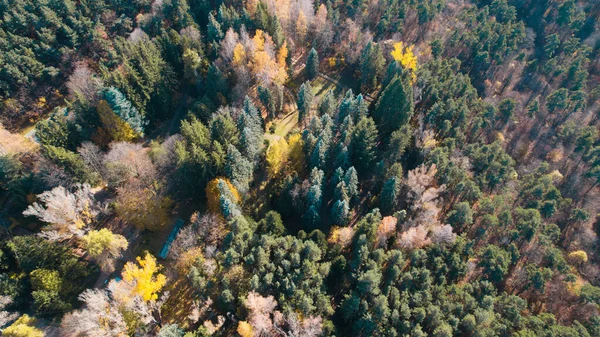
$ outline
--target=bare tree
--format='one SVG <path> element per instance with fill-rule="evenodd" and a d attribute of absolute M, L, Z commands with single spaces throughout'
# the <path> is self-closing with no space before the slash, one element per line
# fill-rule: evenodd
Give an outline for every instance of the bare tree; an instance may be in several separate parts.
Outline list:
<path fill-rule="evenodd" d="M 99 212 L 100 208 L 94 197 L 89 184 L 78 184 L 73 187 L 71 192 L 61 185 L 49 191 L 47 191 L 37 196 L 40 203 L 37 202 L 27 208 L 22 215 L 31 216 L 35 216 L 42 221 L 51 224 L 43 230 L 56 233 L 50 237 L 61 240 L 74 236 L 82 236 L 84 233 L 84 228 L 89 225 Z"/>
<path fill-rule="evenodd" d="M 83 309 L 77 310 L 64 316 L 60 326 L 60 337 L 95 336 L 119 337 L 127 335 L 127 325 L 118 307 L 109 296 L 106 290 L 100 289 L 87 289 L 78 297 L 84 304 Z"/>
<path fill-rule="evenodd" d="M 117 142 L 110 145 L 110 150 L 104 158 L 104 166 L 105 178 L 110 186 L 121 186 L 127 182 L 133 180 L 137 180 L 144 186 L 152 183 L 156 176 L 156 169 L 149 156 L 145 148 L 140 144 L 136 144 L 125 142 Z"/>
<path fill-rule="evenodd" d="M 102 172 L 103 166 L 103 160 L 104 156 L 99 147 L 91 142 L 87 141 L 82 143 L 80 147 L 78 148 L 78 152 L 85 163 L 89 167 L 95 172 L 99 174 Z"/>
<path fill-rule="evenodd" d="M 18 318 L 19 314 L 15 312 L 10 312 L 5 310 L 13 301 L 11 297 L 10 296 L 0 295 L 0 327 L 7 325 Z"/>
<path fill-rule="evenodd" d="M 76 64 L 76 66 L 72 74 L 70 75 L 66 85 L 69 90 L 70 95 L 73 97 L 79 97 L 93 104 L 98 100 L 98 95 L 103 86 L 101 79 L 93 74 L 86 64 L 82 63 Z"/>

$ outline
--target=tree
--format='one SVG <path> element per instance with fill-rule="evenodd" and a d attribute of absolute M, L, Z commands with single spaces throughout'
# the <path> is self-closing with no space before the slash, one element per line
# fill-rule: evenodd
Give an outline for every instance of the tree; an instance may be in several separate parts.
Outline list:
<path fill-rule="evenodd" d="M 496 284 L 502 282 L 505 275 L 508 271 L 511 262 L 510 255 L 507 251 L 497 246 L 489 244 L 482 252 L 479 263 L 479 266 L 483 267 L 483 273 L 485 278 Z"/>
<path fill-rule="evenodd" d="M 364 91 L 368 91 L 377 88 L 382 79 L 385 65 L 385 59 L 381 51 L 379 44 L 374 44 L 373 42 L 369 42 L 362 50 L 360 64 L 360 81 L 361 87 Z"/>
<path fill-rule="evenodd" d="M 176 324 L 167 324 L 163 325 L 158 334 L 157 337 L 184 337 L 185 331 L 182 329 Z"/>
<path fill-rule="evenodd" d="M 123 280 L 133 285 L 133 293 L 132 295 L 141 297 L 144 301 L 149 301 L 158 299 L 158 293 L 163 288 L 166 283 L 166 277 L 158 272 L 159 268 L 154 257 L 151 254 L 147 253 L 142 257 L 137 257 L 136 260 L 139 266 L 131 262 L 126 263 L 123 270 Z"/>
<path fill-rule="evenodd" d="M 275 118 L 278 112 L 274 95 L 272 91 L 268 87 L 259 86 L 257 90 L 258 90 L 259 99 L 265 108 L 266 109 L 268 118 L 272 120 Z"/>
<path fill-rule="evenodd" d="M 385 183 L 379 196 L 380 200 L 380 207 L 383 214 L 392 214 L 396 207 L 400 188 L 400 185 L 396 177 L 390 177 Z"/>
<path fill-rule="evenodd" d="M 34 310 L 39 314 L 44 315 L 56 313 L 61 313 L 67 311 L 71 308 L 70 304 L 66 303 L 61 297 L 63 286 L 63 281 L 61 276 L 58 271 L 45 269 L 35 269 L 30 275 L 32 288 L 33 306 Z"/>
<path fill-rule="evenodd" d="M 125 319 L 119 309 L 118 303 L 113 303 L 106 290 L 100 289 L 88 289 L 79 295 L 79 300 L 84 303 L 83 308 L 69 313 L 63 317 L 60 327 L 60 335 L 66 337 L 89 336 L 97 335 L 100 336 L 118 336 L 127 334 L 127 327 Z"/>
<path fill-rule="evenodd" d="M 355 163 L 358 173 L 365 176 L 372 168 L 371 164 L 375 161 L 376 155 L 375 148 L 378 135 L 377 129 L 373 120 L 369 117 L 363 117 L 356 126 L 352 134 L 351 145 L 351 153 L 352 163 Z"/>
<path fill-rule="evenodd" d="M 50 161 L 63 168 L 67 173 L 71 175 L 75 183 L 86 183 L 93 184 L 97 183 L 99 177 L 95 174 L 87 167 L 82 159 L 78 154 L 62 148 L 47 145 L 43 147 L 43 153 Z"/>
<path fill-rule="evenodd" d="M 383 135 L 388 136 L 394 131 L 408 124 L 412 116 L 414 107 L 412 90 L 408 84 L 401 78 L 397 76 L 385 87 L 376 104 L 373 114 L 373 118 L 377 123 L 380 130 Z"/>
<path fill-rule="evenodd" d="M 141 230 L 147 229 L 150 230 L 160 230 L 169 220 L 169 211 L 173 203 L 171 199 L 167 196 L 163 196 L 154 186 L 145 186 L 139 183 L 132 183 L 117 189 L 117 197 L 115 201 L 115 210 L 118 216 L 127 222 L 132 224 Z"/>
<path fill-rule="evenodd" d="M 298 93 L 297 103 L 298 109 L 298 123 L 304 123 L 306 119 L 310 113 L 311 105 L 312 107 L 312 102 L 314 97 L 310 83 L 307 81 L 302 84 Z"/>
<path fill-rule="evenodd" d="M 222 212 L 221 201 L 222 198 L 226 198 L 232 203 L 237 204 L 240 200 L 239 192 L 237 190 L 231 183 L 228 179 L 219 177 L 212 180 L 207 184 L 206 189 L 207 206 L 209 210 L 215 214 L 218 214 Z"/>
<path fill-rule="evenodd" d="M 336 107 L 336 101 L 332 90 L 331 89 L 327 91 L 327 92 L 323 97 L 319 105 L 319 115 L 321 116 L 326 114 L 329 115 L 333 115 L 335 111 Z"/>
<path fill-rule="evenodd" d="M 44 337 L 44 332 L 36 327 L 37 321 L 35 318 L 31 317 L 26 314 L 21 315 L 15 322 L 6 328 L 2 331 L 2 335 L 8 337 Z"/>
<path fill-rule="evenodd" d="M 138 136 L 132 127 L 126 122 L 113 112 L 107 101 L 101 100 L 97 107 L 97 112 L 102 126 L 98 128 L 93 138 L 98 143 L 105 145 L 113 141 L 130 141 L 134 139 Z"/>
<path fill-rule="evenodd" d="M 283 169 L 288 160 L 289 152 L 289 147 L 284 137 L 272 143 L 267 150 L 266 159 L 268 167 L 269 175 L 272 177 L 276 177 Z"/>
<path fill-rule="evenodd" d="M 128 245 L 126 238 L 121 235 L 115 234 L 105 228 L 98 230 L 92 230 L 82 238 L 86 250 L 93 258 L 97 260 L 101 268 L 106 271 L 110 272 L 114 271 L 113 260 L 121 256 L 122 251 L 127 249 Z"/>
<path fill-rule="evenodd" d="M 207 37 L 209 42 L 218 42 L 222 39 L 224 35 L 222 29 L 221 31 L 221 26 L 217 20 L 215 18 L 211 12 L 209 15 L 209 17 L 207 29 Z"/>
<path fill-rule="evenodd" d="M 341 226 L 345 225 L 348 219 L 350 208 L 349 210 L 348 202 L 345 200 L 337 200 L 333 205 L 331 211 L 332 222 L 337 225 Z"/>
<path fill-rule="evenodd" d="M 37 196 L 39 201 L 28 207 L 23 213 L 23 215 L 30 216 L 35 216 L 44 222 L 50 224 L 45 230 L 53 233 L 52 237 L 56 239 L 61 239 L 83 235 L 84 228 L 92 222 L 95 217 L 99 212 L 99 207 L 88 184 L 77 185 L 70 191 L 61 186 L 45 192 Z"/>
<path fill-rule="evenodd" d="M 411 83 L 414 83 L 416 80 L 416 76 L 417 60 L 413 53 L 413 46 L 408 47 L 404 47 L 403 42 L 398 42 L 394 44 L 394 49 L 391 53 L 392 58 L 397 62 L 402 65 L 403 68 L 409 70 L 411 77 Z"/>
<path fill-rule="evenodd" d="M 251 181 L 254 168 L 250 161 L 242 156 L 242 155 L 233 145 L 229 144 L 227 149 L 227 153 L 225 167 L 225 173 L 237 190 L 243 193 L 247 192 L 249 188 L 249 182 Z"/>
<path fill-rule="evenodd" d="M 142 138 L 144 134 L 144 128 L 148 123 L 138 111 L 116 87 L 110 87 L 103 90 L 103 97 L 110 106 L 113 112 L 129 125 L 134 132 Z M 114 139 L 117 140 L 128 140 L 126 139 Z"/>
<path fill-rule="evenodd" d="M 310 80 L 314 79 L 319 73 L 319 57 L 317 51 L 313 48 L 312 48 L 309 53 L 306 63 L 306 68 L 305 66 L 307 78 Z"/>
<path fill-rule="evenodd" d="M 35 136 L 41 145 L 48 145 L 57 147 L 68 148 L 72 140 L 70 127 L 68 123 L 67 118 L 62 111 L 59 110 L 52 114 L 49 119 L 38 122 L 35 126 Z"/>
<path fill-rule="evenodd" d="M 473 222 L 473 217 L 471 207 L 467 201 L 455 204 L 452 211 L 448 213 L 447 222 L 455 228 L 460 229 L 464 228 L 464 226 L 470 226 Z"/>

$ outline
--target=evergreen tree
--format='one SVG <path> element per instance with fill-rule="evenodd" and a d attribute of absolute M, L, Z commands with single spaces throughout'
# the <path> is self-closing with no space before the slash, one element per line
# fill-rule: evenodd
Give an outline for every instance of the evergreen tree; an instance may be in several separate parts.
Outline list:
<path fill-rule="evenodd" d="M 331 215 L 333 224 L 340 225 L 340 226 L 345 225 L 348 219 L 349 213 L 349 207 L 346 200 L 337 200 L 334 204 L 331 210 Z"/>
<path fill-rule="evenodd" d="M 273 93 L 269 88 L 258 85 L 258 92 L 259 98 L 267 111 L 268 118 L 271 120 L 275 118 L 276 116 L 276 105 L 275 98 Z"/>
<path fill-rule="evenodd" d="M 224 36 L 220 23 L 216 20 L 212 13 L 210 13 L 209 16 L 208 24 L 207 29 L 207 37 L 209 42 L 219 42 Z"/>
<path fill-rule="evenodd" d="M 348 193 L 349 198 L 353 199 L 357 197 L 358 197 L 358 175 L 356 170 L 354 167 L 350 167 L 346 172 L 344 176 L 344 182 L 346 186 Z"/>
<path fill-rule="evenodd" d="M 327 92 L 323 97 L 320 103 L 319 108 L 319 115 L 321 116 L 326 114 L 329 115 L 333 115 L 335 111 L 336 107 L 336 104 L 334 95 L 332 90 L 331 89 L 327 91 Z"/>
<path fill-rule="evenodd" d="M 378 100 L 373 113 L 373 118 L 377 123 L 382 134 L 388 136 L 394 131 L 405 125 L 409 122 L 413 112 L 413 100 L 412 89 L 407 82 L 396 76 L 385 88 Z"/>
<path fill-rule="evenodd" d="M 148 123 L 138 111 L 116 87 L 110 87 L 103 90 L 103 98 L 108 102 L 111 107 L 113 112 L 122 119 L 129 124 L 129 125 L 139 136 L 143 137 L 144 131 L 144 127 Z"/>
<path fill-rule="evenodd" d="M 308 79 L 311 80 L 315 78 L 318 75 L 319 71 L 319 57 L 317 51 L 313 48 L 312 48 L 309 53 L 306 63 L 306 74 Z"/>
<path fill-rule="evenodd" d="M 253 170 L 253 165 L 248 159 L 244 158 L 240 152 L 233 145 L 229 144 L 227 148 L 227 152 L 225 166 L 225 173 L 237 190 L 243 193 L 247 192 L 249 188 L 248 184 L 252 178 Z"/>
<path fill-rule="evenodd" d="M 370 117 L 364 117 L 357 124 L 352 135 L 351 148 L 351 157 L 352 163 L 354 163 L 358 172 L 359 173 L 364 176 L 372 169 L 371 165 L 374 163 L 376 156 L 376 141 L 378 134 L 375 124 Z"/>
<path fill-rule="evenodd" d="M 394 211 L 397 204 L 398 196 L 400 188 L 400 185 L 396 177 L 392 177 L 386 181 L 379 196 L 380 200 L 380 207 L 383 214 L 392 214 Z"/>
<path fill-rule="evenodd" d="M 303 123 L 309 114 L 311 109 L 312 103 L 314 97 L 310 83 L 307 81 L 301 85 L 298 95 L 297 101 L 298 111 L 299 111 L 298 116 L 298 122 Z"/>
<path fill-rule="evenodd" d="M 360 65 L 360 85 L 363 91 L 368 91 L 376 88 L 381 80 L 384 71 L 385 63 L 385 59 L 383 56 L 380 46 L 370 41 L 364 48 L 361 54 Z"/>

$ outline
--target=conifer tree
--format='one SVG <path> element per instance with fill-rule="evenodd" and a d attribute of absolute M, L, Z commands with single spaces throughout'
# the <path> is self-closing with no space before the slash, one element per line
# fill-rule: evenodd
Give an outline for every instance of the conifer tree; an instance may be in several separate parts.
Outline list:
<path fill-rule="evenodd" d="M 301 85 L 298 95 L 297 101 L 298 111 L 299 111 L 298 116 L 298 122 L 303 124 L 306 118 L 307 118 L 311 108 L 313 99 L 314 97 L 310 83 L 307 81 Z"/>
<path fill-rule="evenodd" d="M 373 117 L 379 127 L 382 134 L 387 137 L 394 131 L 407 124 L 412 116 L 414 108 L 412 90 L 408 83 L 401 78 L 397 76 L 386 86 L 379 98 L 373 112 Z"/>
<path fill-rule="evenodd" d="M 116 87 L 108 87 L 103 92 L 103 97 L 109 104 L 115 114 L 128 123 L 131 128 L 140 136 L 143 137 L 144 133 L 144 126 L 148 124 L 143 117 L 138 111 Z"/>
<path fill-rule="evenodd" d="M 247 191 L 249 187 L 248 185 L 251 179 L 252 179 L 253 167 L 252 163 L 241 154 L 233 145 L 229 144 L 227 148 L 227 152 L 225 166 L 225 171 L 226 175 L 237 189 L 239 191 L 243 193 Z"/>
<path fill-rule="evenodd" d="M 332 222 L 337 225 L 345 225 L 347 221 L 349 213 L 349 207 L 346 200 L 337 200 L 334 204 L 331 211 Z"/>
<path fill-rule="evenodd" d="M 358 172 L 362 175 L 364 175 L 372 169 L 371 166 L 376 158 L 376 154 L 375 150 L 376 146 L 376 139 L 378 135 L 378 132 L 374 122 L 370 117 L 363 117 L 358 123 L 353 131 L 351 145 L 351 157 L 352 163 L 354 163 Z"/>
<path fill-rule="evenodd" d="M 319 59 L 318 52 L 313 48 L 309 51 L 308 57 L 306 63 L 306 74 L 308 79 L 311 80 L 315 78 L 318 75 L 319 71 Z"/>

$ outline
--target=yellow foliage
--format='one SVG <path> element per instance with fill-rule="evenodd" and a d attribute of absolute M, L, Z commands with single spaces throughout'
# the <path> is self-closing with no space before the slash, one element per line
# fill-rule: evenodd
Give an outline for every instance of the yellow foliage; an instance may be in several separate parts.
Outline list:
<path fill-rule="evenodd" d="M 277 62 L 279 66 L 285 68 L 286 66 L 286 60 L 288 56 L 289 52 L 288 48 L 287 47 L 287 42 L 286 40 L 280 48 L 279 48 L 277 56 Z"/>
<path fill-rule="evenodd" d="M 112 141 L 130 141 L 138 137 L 136 133 L 130 125 L 113 112 L 108 103 L 104 99 L 98 103 L 97 112 L 102 125 L 97 131 L 93 138 L 97 142 L 103 144 L 107 144 Z"/>
<path fill-rule="evenodd" d="M 266 154 L 266 158 L 268 165 L 269 176 L 275 176 L 280 173 L 283 168 L 286 161 L 287 161 L 289 152 L 289 148 L 288 144 L 284 138 L 282 138 L 277 141 L 272 143 L 269 147 Z"/>
<path fill-rule="evenodd" d="M 253 337 L 254 335 L 252 326 L 248 323 L 244 321 L 240 321 L 238 324 L 237 331 L 238 334 L 243 337 Z"/>
<path fill-rule="evenodd" d="M 350 227 L 341 227 L 333 226 L 330 232 L 331 233 L 327 241 L 332 244 L 338 244 L 344 248 L 350 245 L 354 234 L 354 230 Z"/>
<path fill-rule="evenodd" d="M 295 26 L 296 30 L 296 35 L 301 44 L 303 42 L 306 36 L 307 32 L 307 20 L 305 16 L 301 10 L 297 18 Z"/>
<path fill-rule="evenodd" d="M 413 47 L 415 46 L 404 47 L 403 42 L 398 42 L 394 44 L 394 49 L 391 53 L 391 56 L 400 64 L 406 69 L 410 70 L 411 74 L 411 81 L 413 84 L 416 80 L 417 59 L 413 52 Z"/>
<path fill-rule="evenodd" d="M 203 261 L 203 256 L 204 252 L 201 247 L 197 247 L 192 249 L 185 252 L 178 257 L 176 264 L 176 268 L 180 275 L 187 275 L 194 264 L 198 261 Z"/>
<path fill-rule="evenodd" d="M 47 102 L 46 98 L 42 96 L 43 97 L 39 97 L 36 103 L 36 106 L 39 108 L 43 108 L 45 107 Z"/>
<path fill-rule="evenodd" d="M 92 230 L 82 238 L 85 244 L 85 247 L 90 256 L 95 257 L 107 252 L 112 255 L 118 255 L 120 250 L 123 250 L 127 249 L 128 245 L 126 238 L 121 235 L 112 233 L 109 229 L 104 228 L 100 230 Z"/>
<path fill-rule="evenodd" d="M 24 314 L 19 318 L 11 325 L 2 331 L 2 336 L 9 337 L 43 337 L 44 333 L 40 330 L 35 327 L 36 319 L 27 315 L 28 314 Z"/>
<path fill-rule="evenodd" d="M 254 45 L 257 51 L 263 51 L 264 49 L 265 39 L 265 35 L 263 30 L 257 29 L 253 38 Z"/>
<path fill-rule="evenodd" d="M 165 275 L 158 273 L 159 266 L 157 265 L 156 260 L 151 254 L 147 253 L 143 258 L 137 256 L 138 267 L 135 263 L 129 262 L 124 266 L 123 275 L 123 280 L 130 283 L 136 282 L 133 289 L 134 294 L 141 296 L 146 301 L 159 299 L 157 293 L 163 288 L 166 283 L 166 279 Z"/>
<path fill-rule="evenodd" d="M 337 61 L 335 57 L 329 57 L 328 59 L 328 63 L 331 68 L 332 66 L 332 68 L 336 66 L 337 62 Z"/>
<path fill-rule="evenodd" d="M 580 250 L 576 251 L 570 252 L 568 256 L 570 260 L 577 264 L 582 264 L 588 261 L 588 257 L 586 252 L 582 250 Z"/>
<path fill-rule="evenodd" d="M 218 187 L 220 181 L 224 182 L 228 188 L 231 195 L 233 196 L 234 200 L 231 200 L 235 203 L 239 203 L 240 199 L 239 193 L 235 187 L 231 183 L 228 179 L 221 177 L 217 177 L 209 182 L 205 190 L 207 199 L 207 206 L 210 211 L 215 214 L 220 214 L 220 201 L 221 193 Z"/>
<path fill-rule="evenodd" d="M 303 148 L 304 144 L 303 140 L 300 134 L 299 133 L 292 135 L 288 138 L 289 151 L 288 158 L 294 170 L 299 173 L 303 172 L 305 161 L 305 156 Z"/>
<path fill-rule="evenodd" d="M 242 65 L 245 63 L 246 57 L 245 50 L 242 44 L 238 42 L 235 46 L 234 48 L 233 55 L 233 64 L 237 66 L 238 65 Z"/>

